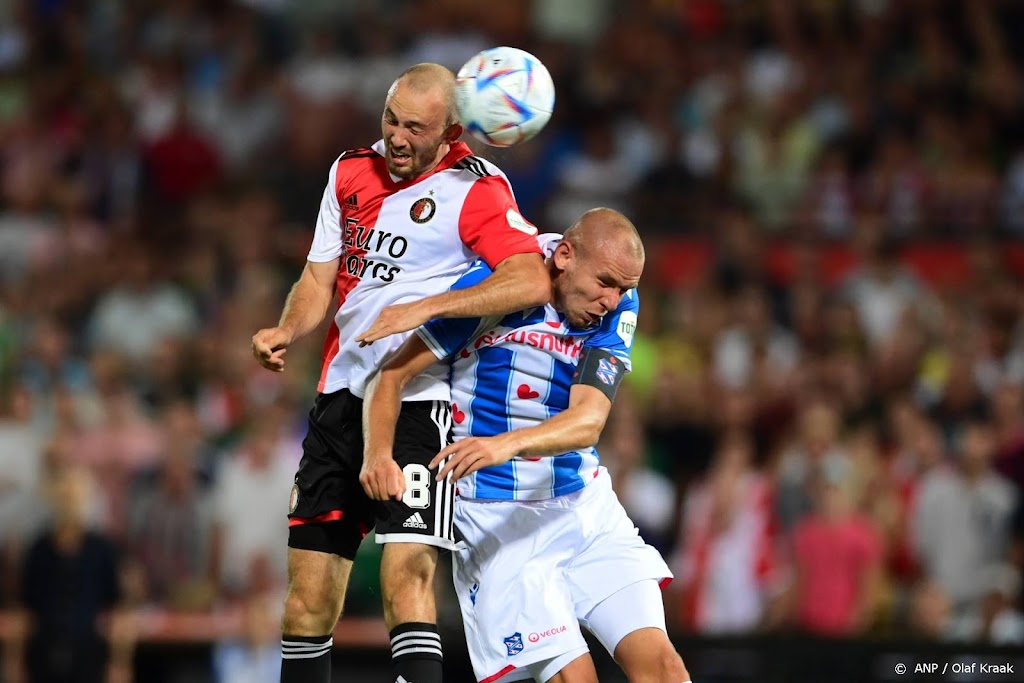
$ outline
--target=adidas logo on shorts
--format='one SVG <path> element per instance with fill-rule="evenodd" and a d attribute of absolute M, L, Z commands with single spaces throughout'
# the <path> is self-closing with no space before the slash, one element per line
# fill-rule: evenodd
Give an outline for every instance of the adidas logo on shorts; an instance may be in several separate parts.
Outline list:
<path fill-rule="evenodd" d="M 403 523 L 403 527 L 426 530 L 428 528 L 421 517 L 420 513 L 417 512 L 412 515 Z"/>

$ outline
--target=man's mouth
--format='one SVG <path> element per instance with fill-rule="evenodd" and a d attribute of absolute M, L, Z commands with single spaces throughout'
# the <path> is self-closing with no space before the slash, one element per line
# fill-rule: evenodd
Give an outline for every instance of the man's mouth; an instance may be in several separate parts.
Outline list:
<path fill-rule="evenodd" d="M 403 153 L 392 149 L 391 152 L 391 158 L 393 162 L 397 165 L 403 165 L 409 162 L 411 155 L 407 153 Z"/>

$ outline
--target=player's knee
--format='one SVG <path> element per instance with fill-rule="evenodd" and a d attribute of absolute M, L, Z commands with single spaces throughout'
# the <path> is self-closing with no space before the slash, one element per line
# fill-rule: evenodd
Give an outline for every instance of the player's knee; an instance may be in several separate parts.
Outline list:
<path fill-rule="evenodd" d="M 680 656 L 671 646 L 660 648 L 656 656 L 640 660 L 639 670 L 629 677 L 631 681 L 649 683 L 681 683 L 689 679 L 689 675 Z"/>
<path fill-rule="evenodd" d="M 341 606 L 333 596 L 323 595 L 315 591 L 305 590 L 296 585 L 289 585 L 285 600 L 282 627 L 284 632 L 293 635 L 322 635 L 331 631 L 341 615 Z"/>
<path fill-rule="evenodd" d="M 689 679 L 689 674 L 680 656 L 665 632 L 659 629 L 641 629 L 631 633 L 623 639 L 615 649 L 615 656 L 625 670 L 631 683 L 680 683 Z"/>
<path fill-rule="evenodd" d="M 667 651 L 663 652 L 659 658 L 659 663 L 661 670 L 661 674 L 659 680 L 668 683 L 682 682 L 691 679 L 681 657 L 674 649 L 670 648 Z"/>
<path fill-rule="evenodd" d="M 383 590 L 388 593 L 399 592 L 406 588 L 418 589 L 432 586 L 437 562 L 437 550 L 429 546 L 413 544 L 389 544 L 385 549 L 385 556 L 383 560 L 381 577 Z"/>

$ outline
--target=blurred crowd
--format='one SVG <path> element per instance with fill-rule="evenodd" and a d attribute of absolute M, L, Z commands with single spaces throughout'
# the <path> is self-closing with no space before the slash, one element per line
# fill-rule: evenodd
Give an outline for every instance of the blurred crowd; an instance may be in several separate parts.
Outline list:
<path fill-rule="evenodd" d="M 532 51 L 550 68 L 557 85 L 556 115 L 538 139 L 509 150 L 475 148 L 507 171 L 524 214 L 548 231 L 561 231 L 585 208 L 610 205 L 635 218 L 653 259 L 662 245 L 683 238 L 710 245 L 710 268 L 683 284 L 648 270 L 631 374 L 598 449 L 643 536 L 670 557 L 677 577 L 666 597 L 670 621 L 677 630 L 719 634 L 788 630 L 844 637 L 908 634 L 929 639 L 1024 645 L 1020 579 L 1024 560 L 1024 283 L 1003 249 L 1024 235 L 1024 6 L 1011 0 L 630 0 L 437 0 L 432 2 L 348 0 L 18 0 L 0 7 L 0 606 L 26 608 L 48 629 L 51 647 L 80 648 L 97 612 L 130 605 L 201 611 L 226 603 L 273 604 L 285 578 L 286 507 L 320 362 L 320 333 L 290 351 L 284 375 L 265 372 L 250 356 L 249 337 L 277 319 L 284 296 L 302 267 L 330 163 L 342 150 L 376 141 L 385 91 L 405 66 L 427 60 L 457 68 L 479 49 L 506 43 Z M 922 277 L 899 258 L 905 246 L 938 239 L 959 243 L 970 268 L 955 288 Z M 838 282 L 823 277 L 822 248 L 851 245 L 856 265 Z M 782 240 L 793 247 L 794 266 L 784 281 L 765 268 L 765 248 Z M 234 655 L 226 651 L 219 680 L 255 680 Z M 375 593 L 349 607 L 377 610 Z"/>

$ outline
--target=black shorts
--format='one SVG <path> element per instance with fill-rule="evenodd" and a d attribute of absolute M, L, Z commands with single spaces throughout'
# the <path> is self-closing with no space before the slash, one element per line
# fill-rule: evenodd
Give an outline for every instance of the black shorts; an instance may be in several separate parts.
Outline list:
<path fill-rule="evenodd" d="M 310 412 L 308 432 L 303 442 L 303 454 L 292 490 L 289 517 L 289 547 L 327 552 L 353 559 L 363 537 L 375 527 L 377 541 L 422 543 L 450 549 L 453 545 L 454 486 L 450 481 L 436 482 L 427 465 L 442 448 L 451 442 L 451 406 L 445 401 L 403 401 L 396 428 L 393 456 L 406 475 L 406 491 L 402 500 L 374 501 L 367 496 L 358 479 L 363 459 L 362 411 L 363 401 L 345 389 L 334 393 L 318 395 Z"/>

